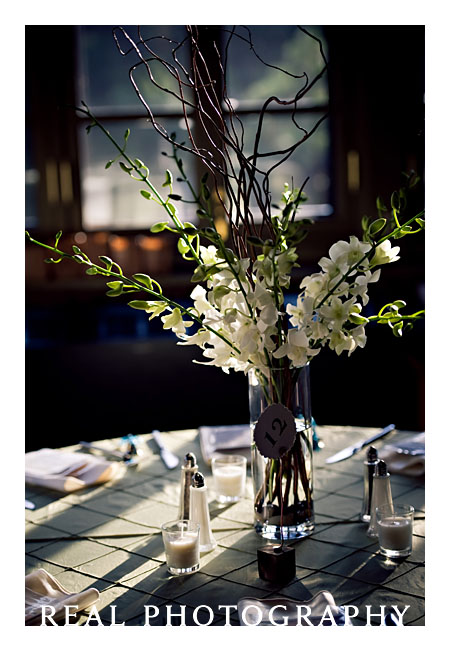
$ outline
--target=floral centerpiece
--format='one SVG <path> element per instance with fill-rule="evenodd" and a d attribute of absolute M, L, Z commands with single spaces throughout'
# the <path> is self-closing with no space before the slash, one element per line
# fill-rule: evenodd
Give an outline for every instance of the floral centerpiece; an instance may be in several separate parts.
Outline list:
<path fill-rule="evenodd" d="M 285 296 L 291 285 L 292 270 L 301 263 L 301 245 L 311 221 L 301 218 L 301 208 L 306 199 L 303 187 L 285 184 L 279 206 L 272 206 L 269 174 L 315 132 L 323 117 L 308 131 L 298 125 L 300 136 L 289 148 L 274 152 L 262 152 L 259 147 L 266 109 L 272 101 L 292 108 L 293 118 L 299 101 L 322 76 L 327 66 L 321 43 L 305 30 L 301 30 L 316 41 L 324 67 L 311 82 L 304 73 L 294 76 L 302 85 L 291 100 L 270 97 L 262 106 L 250 155 L 242 124 L 226 91 L 226 67 L 217 48 L 214 56 L 222 77 L 214 79 L 202 54 L 202 44 L 196 29 L 188 26 L 185 41 L 172 44 L 172 60 L 165 60 L 142 36 L 137 43 L 122 27 L 113 32 L 121 54 L 126 54 L 123 39 L 139 57 L 129 76 L 154 128 L 172 145 L 171 157 L 180 181 L 185 183 L 190 194 L 188 199 L 174 193 L 172 171 L 168 169 L 162 189 L 155 186 L 146 163 L 127 154 L 128 128 L 123 143 L 118 143 L 85 104 L 77 110 L 91 121 L 86 129 L 99 128 L 117 149 L 117 158 L 106 163 L 107 168 L 117 162 L 124 172 L 141 184 L 140 194 L 147 200 L 158 203 L 167 219 L 152 226 L 152 233 L 169 231 L 178 237 L 178 253 L 193 265 L 191 306 L 184 306 L 168 297 L 157 280 L 141 272 L 128 277 L 117 262 L 105 256 L 94 262 L 76 245 L 71 253 L 58 249 L 59 233 L 53 246 L 28 236 L 31 241 L 51 251 L 54 257 L 45 260 L 53 264 L 67 258 L 86 267 L 86 274 L 106 276 L 109 297 L 138 292 L 142 295 L 129 302 L 130 307 L 147 312 L 150 319 L 159 318 L 163 328 L 173 330 L 182 345 L 196 345 L 203 351 L 202 363 L 249 375 L 251 420 L 253 429 L 269 406 L 282 405 L 293 416 L 294 434 L 287 445 L 272 455 L 263 454 L 256 440 L 252 452 L 257 530 L 269 538 L 304 536 L 313 529 L 311 413 L 309 387 L 309 364 L 324 347 L 349 355 L 366 344 L 366 326 L 372 322 L 388 325 L 397 337 L 424 312 L 404 313 L 405 304 L 401 299 L 390 302 L 375 315 L 365 316 L 370 285 L 379 281 L 382 266 L 399 260 L 398 239 L 424 229 L 423 213 L 403 218 L 407 189 L 417 182 L 417 177 L 408 175 L 406 186 L 392 195 L 389 209 L 379 200 L 376 219 L 363 218 L 361 235 L 336 242 L 318 262 L 319 271 L 302 278 L 295 302 L 286 302 Z M 156 121 L 132 74 L 143 66 L 151 83 L 177 97 L 185 113 L 190 143 L 181 142 Z M 198 191 L 184 173 L 183 152 L 196 156 L 207 169 Z M 196 110 L 209 146 L 200 146 L 189 126 L 187 108 Z M 199 224 L 181 220 L 176 202 L 196 202 Z M 161 63 L 175 84 L 175 90 L 163 87 L 153 75 L 153 64 Z M 228 218 L 229 238 L 224 238 L 217 225 L 214 207 L 218 205 Z M 177 54 L 186 43 L 191 49 L 191 69 L 182 65 Z M 258 162 L 268 155 L 278 159 L 269 169 Z M 284 434 L 284 424 L 279 420 L 279 432 L 273 427 L 273 436 Z M 236 33 L 228 30 L 227 47 Z M 250 31 L 245 38 L 252 47 Z"/>

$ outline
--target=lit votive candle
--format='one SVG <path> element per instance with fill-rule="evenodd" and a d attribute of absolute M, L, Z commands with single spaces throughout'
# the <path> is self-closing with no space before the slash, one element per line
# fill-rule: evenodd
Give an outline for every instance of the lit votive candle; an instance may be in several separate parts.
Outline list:
<path fill-rule="evenodd" d="M 240 455 L 217 455 L 212 458 L 212 470 L 214 482 L 214 486 L 218 501 L 225 503 L 239 501 L 245 494 L 246 472 L 247 461 L 245 457 Z"/>
<path fill-rule="evenodd" d="M 380 550 L 383 555 L 389 558 L 400 558 L 408 556 L 412 550 L 412 534 L 414 507 L 407 505 L 389 505 L 384 505 L 376 509 L 377 517 L 378 535 Z"/>
<path fill-rule="evenodd" d="M 167 564 L 169 572 L 175 575 L 183 575 L 195 572 L 199 569 L 199 524 L 188 520 L 179 520 L 164 524 L 161 528 L 162 532 Z"/>

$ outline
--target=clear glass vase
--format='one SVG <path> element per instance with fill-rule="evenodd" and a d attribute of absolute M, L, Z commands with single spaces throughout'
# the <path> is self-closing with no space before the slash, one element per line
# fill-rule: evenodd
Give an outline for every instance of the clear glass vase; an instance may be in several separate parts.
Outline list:
<path fill-rule="evenodd" d="M 311 534 L 314 529 L 313 486 L 313 434 L 311 410 L 309 366 L 290 370 L 287 365 L 282 369 L 271 369 L 269 378 L 253 370 L 249 374 L 249 400 L 250 424 L 252 431 L 252 472 L 254 495 L 255 530 L 265 538 L 276 540 L 301 538 Z M 271 458 L 263 456 L 255 443 L 254 434 L 256 424 L 265 410 L 273 404 L 281 404 L 291 412 L 294 418 L 296 431 L 292 447 L 279 458 Z"/>

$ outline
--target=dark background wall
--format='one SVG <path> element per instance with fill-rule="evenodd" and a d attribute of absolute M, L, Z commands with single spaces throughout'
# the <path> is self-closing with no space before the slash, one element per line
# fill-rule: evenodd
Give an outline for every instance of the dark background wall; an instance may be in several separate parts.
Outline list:
<path fill-rule="evenodd" d="M 149 431 L 244 422 L 248 421 L 246 377 L 191 363 L 193 359 L 201 359 L 200 350 L 180 346 L 153 321 L 149 324 L 144 314 L 126 307 L 126 300 L 106 298 L 103 281 L 42 263 L 45 253 L 27 246 L 26 290 L 26 449 Z M 389 201 L 390 193 L 401 184 L 401 173 L 413 168 L 423 177 L 424 155 L 424 29 L 419 26 L 330 26 L 325 29 L 328 42 L 333 189 L 336 218 L 319 224 L 303 246 L 303 266 L 291 287 L 294 293 L 302 275 L 316 271 L 316 262 L 337 239 L 360 233 L 359 224 L 363 214 L 375 215 L 375 199 L 379 194 Z M 313 362 L 311 371 L 313 415 L 318 423 L 383 426 L 392 421 L 400 428 L 419 430 L 424 428 L 424 322 L 418 324 L 400 340 L 393 337 L 388 327 L 369 327 L 367 347 L 349 357 L 324 350 Z M 70 25 L 52 30 L 50 44 L 48 32 L 28 33 L 27 54 L 27 129 L 35 153 L 44 160 L 51 150 L 57 159 L 67 158 L 77 167 L 76 131 L 69 113 L 60 111 L 60 105 L 74 98 L 70 59 L 65 59 L 63 71 L 54 62 L 55 42 L 70 53 L 73 45 Z M 405 299 L 413 312 L 424 307 L 424 235 L 401 239 L 401 261 L 382 268 L 382 280 L 372 288 L 369 310 L 376 311 L 388 300 Z M 73 233 L 79 229 L 80 207 L 75 201 L 63 210 L 43 204 L 41 222 L 31 229 L 34 235 L 46 237 L 58 220 L 67 237 L 65 245 L 70 248 Z M 185 301 L 190 290 L 188 269 L 173 261 L 173 242 L 164 241 L 160 262 L 162 282 L 174 298 Z M 347 182 L 347 155 L 350 150 L 360 153 L 360 188 L 351 192 Z M 419 185 L 413 197 L 411 209 L 423 208 L 423 185 Z M 44 87 L 40 83 L 50 59 L 52 63 L 52 77 Z M 108 253 L 106 244 L 99 242 L 97 252 Z"/>

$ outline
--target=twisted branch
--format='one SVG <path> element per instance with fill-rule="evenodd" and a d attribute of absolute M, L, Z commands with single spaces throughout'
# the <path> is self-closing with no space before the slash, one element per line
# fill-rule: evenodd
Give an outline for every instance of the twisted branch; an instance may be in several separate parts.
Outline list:
<path fill-rule="evenodd" d="M 320 117 L 309 132 L 298 123 L 298 103 L 323 76 L 328 66 L 320 40 L 302 27 L 297 28 L 317 42 L 324 66 L 311 81 L 305 72 L 293 72 L 264 60 L 256 50 L 250 30 L 244 26 L 220 29 L 222 40 L 213 40 L 210 57 L 204 56 L 204 46 L 198 26 L 186 26 L 186 36 L 178 41 L 162 36 L 144 38 L 140 27 L 135 39 L 122 27 L 115 27 L 113 33 L 118 50 L 123 57 L 134 53 L 138 60 L 129 68 L 129 77 L 137 96 L 144 107 L 152 125 L 159 134 L 174 147 L 199 159 L 211 175 L 213 188 L 218 201 L 229 223 L 232 248 L 239 257 L 254 257 L 253 248 L 247 245 L 247 238 L 252 235 L 262 236 L 264 230 L 272 237 L 270 177 L 273 171 L 283 163 L 316 131 L 327 116 Z M 274 69 L 301 84 L 291 99 L 283 99 L 273 95 L 265 100 L 259 112 L 257 127 L 253 142 L 249 143 L 243 123 L 228 93 L 227 76 L 227 64 L 232 46 L 236 40 L 247 43 L 254 58 L 268 68 Z M 189 142 L 180 142 L 174 134 L 170 134 L 156 119 L 152 105 L 136 79 L 137 71 L 143 71 L 152 86 L 176 99 L 179 103 Z M 288 147 L 271 151 L 260 148 L 266 115 L 274 104 L 286 108 L 299 134 Z M 155 75 L 155 65 L 161 66 L 173 81 L 173 89 L 159 81 Z M 260 167 L 259 161 L 274 157 L 274 162 L 266 171 Z M 197 116 L 200 133 L 193 132 L 190 122 L 191 115 Z M 157 51 L 158 44 L 170 46 L 170 58 Z M 257 231 L 254 208 L 260 212 L 262 223 Z M 182 62 L 182 53 L 191 57 L 189 66 Z"/>

